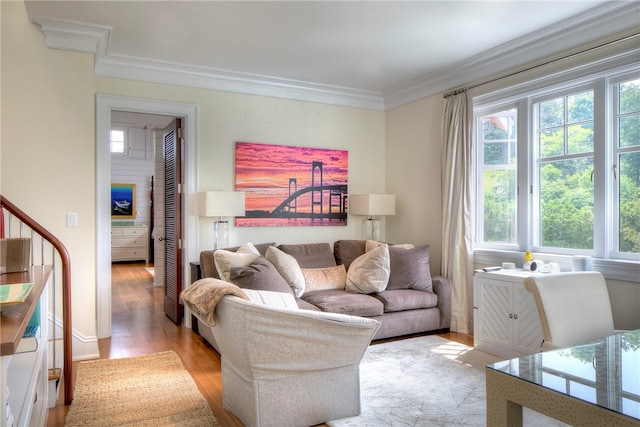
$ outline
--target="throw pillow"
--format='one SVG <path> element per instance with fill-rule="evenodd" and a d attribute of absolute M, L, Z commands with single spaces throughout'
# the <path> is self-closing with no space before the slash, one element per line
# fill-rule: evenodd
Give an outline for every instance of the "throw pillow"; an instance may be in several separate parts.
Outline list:
<path fill-rule="evenodd" d="M 415 247 L 410 249 L 394 245 L 389 246 L 390 264 L 390 275 L 387 290 L 398 289 L 413 289 L 432 292 L 433 288 L 429 265 L 429 245 Z"/>
<path fill-rule="evenodd" d="M 367 252 L 371 250 L 386 244 L 385 242 L 382 242 L 374 240 L 367 240 L 365 244 L 365 252 Z M 414 245 L 409 243 L 405 244 L 392 244 L 392 246 L 398 247 L 402 247 L 406 249 L 410 249 L 414 247 Z"/>
<path fill-rule="evenodd" d="M 225 250 L 218 250 L 214 251 L 214 264 L 222 280 L 230 282 L 230 272 L 231 268 L 236 267 L 247 266 L 257 258 L 261 255 L 260 254 L 254 245 L 249 242 L 240 247 L 237 251 L 234 252 Z"/>
<path fill-rule="evenodd" d="M 346 270 L 343 264 L 335 266 L 322 268 L 301 268 L 305 281 L 305 294 L 312 291 L 327 289 L 344 289 L 346 282 Z"/>
<path fill-rule="evenodd" d="M 233 267 L 230 270 L 230 281 L 239 287 L 245 289 L 262 290 L 292 294 L 292 289 L 273 264 L 263 257 L 258 257 L 247 266 Z"/>
<path fill-rule="evenodd" d="M 296 297 L 301 297 L 305 290 L 305 280 L 297 260 L 292 256 L 271 245 L 266 252 L 266 259 L 272 263 L 280 274 L 292 289 Z"/>
<path fill-rule="evenodd" d="M 383 291 L 387 286 L 390 273 L 390 261 L 388 245 L 384 244 L 383 245 L 371 250 L 360 256 L 351 262 L 347 275 L 346 282 L 346 290 L 355 293 L 362 293 L 369 294 Z"/>

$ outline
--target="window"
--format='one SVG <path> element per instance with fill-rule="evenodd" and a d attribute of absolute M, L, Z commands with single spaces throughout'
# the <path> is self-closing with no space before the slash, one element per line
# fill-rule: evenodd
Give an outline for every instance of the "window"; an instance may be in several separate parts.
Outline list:
<path fill-rule="evenodd" d="M 111 129 L 110 134 L 110 149 L 111 153 L 124 153 L 125 141 L 125 130 L 121 129 Z"/>
<path fill-rule="evenodd" d="M 615 247 L 620 254 L 640 253 L 640 79 L 619 82 L 614 88 L 614 145 L 614 179 L 616 184 L 618 233 Z"/>
<path fill-rule="evenodd" d="M 516 178 L 517 148 L 517 109 L 513 108 L 484 116 L 479 119 L 477 128 L 479 131 L 478 138 L 481 142 L 482 150 L 482 172 L 480 177 L 482 198 L 479 202 L 483 208 L 483 220 L 479 222 L 484 242 L 517 244 L 517 206 L 516 202 L 517 184 Z"/>
<path fill-rule="evenodd" d="M 540 83 L 531 84 L 526 93 L 517 93 L 517 89 L 474 99 L 477 192 L 475 245 L 477 249 L 503 249 L 571 255 L 582 254 L 604 259 L 621 259 L 640 261 L 640 77 L 636 68 L 624 68 L 614 71 L 602 71 L 592 76 L 565 83 L 555 80 L 546 87 Z"/>
<path fill-rule="evenodd" d="M 587 250 L 593 250 L 594 219 L 594 90 L 589 90 L 557 97 L 553 96 L 533 103 L 534 127 L 534 155 L 536 162 L 534 193 L 534 216 L 537 220 L 533 230 L 534 234 L 534 246 L 545 248 L 557 248 Z"/>

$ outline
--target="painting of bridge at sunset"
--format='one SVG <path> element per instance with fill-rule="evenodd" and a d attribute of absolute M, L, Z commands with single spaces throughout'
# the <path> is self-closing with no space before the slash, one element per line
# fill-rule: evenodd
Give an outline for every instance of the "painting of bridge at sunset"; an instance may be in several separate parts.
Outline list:
<path fill-rule="evenodd" d="M 236 191 L 244 191 L 246 195 L 245 207 L 246 217 L 236 217 L 236 226 L 331 226 L 347 224 L 348 151 L 342 150 L 323 149 L 243 142 L 236 142 Z"/>

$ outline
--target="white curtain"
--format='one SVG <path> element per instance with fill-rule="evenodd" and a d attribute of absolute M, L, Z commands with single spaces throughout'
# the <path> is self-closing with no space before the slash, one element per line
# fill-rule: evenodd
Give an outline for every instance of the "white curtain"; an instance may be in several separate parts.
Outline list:
<path fill-rule="evenodd" d="M 472 281 L 473 277 L 472 238 L 472 217 L 471 212 L 473 175 L 472 150 L 472 103 L 470 95 L 465 91 L 446 97 L 442 123 L 443 146 L 442 173 L 443 226 L 442 245 L 442 275 L 452 280 L 452 308 L 451 331 L 473 334 L 473 302 Z"/>

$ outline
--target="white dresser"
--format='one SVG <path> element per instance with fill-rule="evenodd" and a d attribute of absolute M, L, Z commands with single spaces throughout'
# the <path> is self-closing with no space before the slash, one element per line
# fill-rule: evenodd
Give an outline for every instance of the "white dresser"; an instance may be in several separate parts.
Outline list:
<path fill-rule="evenodd" d="M 139 261 L 143 260 L 148 263 L 148 248 L 149 242 L 148 227 L 140 226 L 112 226 L 111 233 L 111 258 L 112 262 L 125 261 Z"/>
<path fill-rule="evenodd" d="M 535 353 L 540 351 L 543 338 L 539 317 L 533 296 L 524 287 L 524 278 L 537 274 L 521 270 L 500 270 L 493 272 L 476 271 L 474 277 L 473 303 L 474 313 L 474 346 L 481 351 L 509 359 Z"/>

